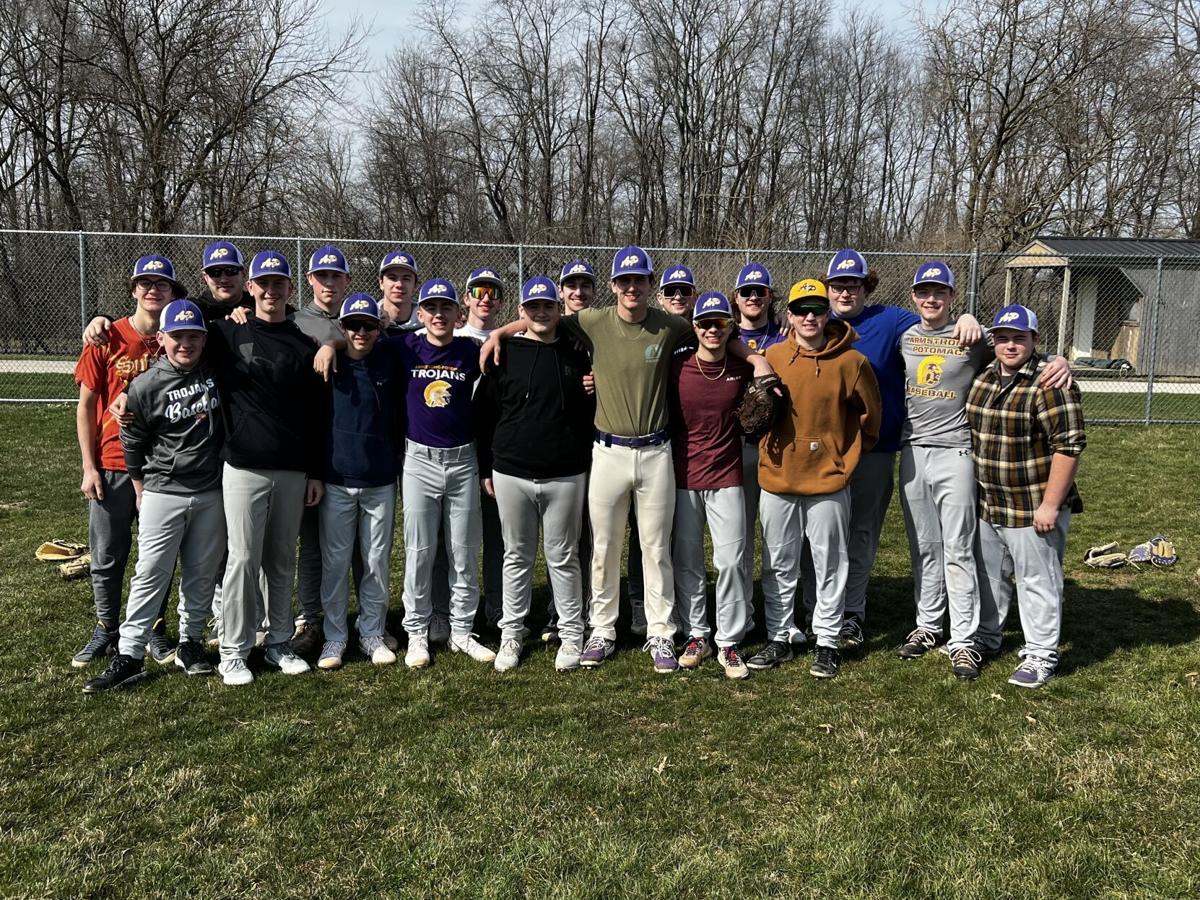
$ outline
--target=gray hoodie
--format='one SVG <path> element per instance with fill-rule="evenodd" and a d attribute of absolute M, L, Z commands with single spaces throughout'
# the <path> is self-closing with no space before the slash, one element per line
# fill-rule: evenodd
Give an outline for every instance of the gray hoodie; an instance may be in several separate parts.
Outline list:
<path fill-rule="evenodd" d="M 120 431 L 127 468 L 132 479 L 143 481 L 145 490 L 158 493 L 187 494 L 221 488 L 221 451 L 224 440 L 223 419 L 218 412 L 219 396 L 211 371 L 203 360 L 190 371 L 178 370 L 164 355 L 128 386 L 128 409 L 134 420 Z"/>

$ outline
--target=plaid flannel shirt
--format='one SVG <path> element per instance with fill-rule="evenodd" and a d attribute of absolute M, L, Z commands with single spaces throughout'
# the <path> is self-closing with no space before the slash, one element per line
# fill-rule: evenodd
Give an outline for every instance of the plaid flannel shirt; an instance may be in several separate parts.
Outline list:
<path fill-rule="evenodd" d="M 972 452 L 979 489 L 980 518 L 994 525 L 1004 527 L 1032 527 L 1034 513 L 1040 505 L 1050 472 L 1052 458 L 1056 452 L 1077 457 L 1086 446 L 1081 396 L 1077 385 L 1067 390 L 1044 387 L 1037 379 L 1046 362 L 1037 352 L 1006 384 L 1002 383 L 998 360 L 985 368 L 975 380 L 967 398 L 966 410 L 972 437 Z M 1063 504 L 1073 512 L 1082 512 L 1082 501 L 1073 483 Z"/>

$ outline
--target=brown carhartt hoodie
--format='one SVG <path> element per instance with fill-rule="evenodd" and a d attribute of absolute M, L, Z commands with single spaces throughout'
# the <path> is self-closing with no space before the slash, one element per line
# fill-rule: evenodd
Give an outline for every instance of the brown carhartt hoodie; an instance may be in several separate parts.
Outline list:
<path fill-rule="evenodd" d="M 831 319 L 824 330 L 827 342 L 820 351 L 810 351 L 797 344 L 794 334 L 766 350 L 765 357 L 787 386 L 789 401 L 785 415 L 760 441 L 759 487 L 772 493 L 808 496 L 834 493 L 845 488 L 862 454 L 874 445 L 880 433 L 881 401 L 877 380 L 866 357 L 851 347 L 858 334 L 844 321 Z"/>

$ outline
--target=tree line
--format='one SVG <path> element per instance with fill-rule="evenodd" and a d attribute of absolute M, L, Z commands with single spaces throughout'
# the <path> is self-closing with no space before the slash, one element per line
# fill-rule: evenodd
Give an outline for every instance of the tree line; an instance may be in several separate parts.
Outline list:
<path fill-rule="evenodd" d="M 841 10 L 825 0 L 764 0 L 743 4 L 701 0 L 493 0 L 469 14 L 445 0 L 426 6 L 381 70 L 366 71 L 363 22 L 334 27 L 320 0 L 0 0 L 0 225 L 21 228 L 278 233 L 440 240 L 783 248 L 840 246 L 1008 249 L 1048 230 L 1083 235 L 1200 237 L 1200 7 L 1189 0 L 957 0 L 915 14 L 910 30 L 890 28 L 860 10 Z"/>

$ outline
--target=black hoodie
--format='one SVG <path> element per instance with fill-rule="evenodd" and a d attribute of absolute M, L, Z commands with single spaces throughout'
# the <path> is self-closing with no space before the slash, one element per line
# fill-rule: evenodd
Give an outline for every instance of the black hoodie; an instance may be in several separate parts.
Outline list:
<path fill-rule="evenodd" d="M 587 354 L 563 336 L 548 344 L 519 335 L 503 342 L 500 363 L 481 379 L 475 395 L 476 437 L 481 479 L 490 477 L 493 469 L 507 475 L 529 479 L 567 477 L 584 473 L 590 468 L 594 429 L 595 400 L 583 390 L 582 377 L 592 369 Z"/>

